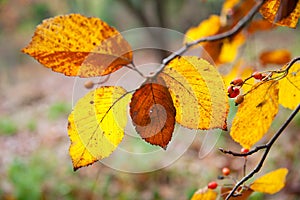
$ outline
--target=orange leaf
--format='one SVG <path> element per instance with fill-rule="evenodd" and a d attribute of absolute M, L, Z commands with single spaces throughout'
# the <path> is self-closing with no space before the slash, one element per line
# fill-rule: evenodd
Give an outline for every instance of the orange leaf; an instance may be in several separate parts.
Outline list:
<path fill-rule="evenodd" d="M 193 129 L 201 129 L 203 130 L 208 129 L 219 128 L 226 130 L 227 126 L 226 119 L 228 112 L 228 98 L 225 91 L 224 83 L 219 73 L 215 67 L 211 65 L 205 60 L 192 56 L 183 56 L 174 59 L 169 63 L 167 65 L 159 76 L 163 77 L 171 93 L 176 111 L 176 122 L 185 127 Z"/>
<path fill-rule="evenodd" d="M 216 192 L 213 190 L 212 189 L 208 189 L 207 187 L 200 189 L 195 192 L 191 199 L 192 200 L 216 200 L 217 198 L 217 192 Z"/>
<path fill-rule="evenodd" d="M 275 25 L 264 19 L 259 19 L 257 20 L 252 20 L 249 25 L 247 29 L 247 32 L 250 34 L 252 34 L 258 31 L 264 31 L 269 30 L 275 27 Z"/>
<path fill-rule="evenodd" d="M 107 75 L 132 62 L 132 52 L 131 48 L 127 42 L 116 29 L 97 18 L 92 17 L 88 18 L 79 14 L 71 14 L 69 15 L 59 16 L 45 20 L 39 25 L 37 27 L 31 42 L 22 51 L 33 57 L 46 67 L 51 68 L 53 71 L 63 73 L 68 76 L 74 76 L 87 77 Z"/>
<path fill-rule="evenodd" d="M 176 111 L 172 101 L 172 99 L 163 79 L 159 77 L 152 79 L 153 82 L 147 82 L 138 89 L 133 95 L 130 105 L 130 114 L 133 121 L 136 129 L 143 139 L 149 143 L 153 145 L 158 145 L 162 147 L 162 148 L 166 148 L 168 144 L 171 139 L 174 128 Z"/>
<path fill-rule="evenodd" d="M 267 0 L 263 5 L 260 10 L 260 13 L 269 21 L 278 25 L 292 27 L 290 28 L 295 28 L 297 24 L 300 13 L 300 1 L 298 0 L 283 0 L 285 1 L 277 0 Z"/>
<path fill-rule="evenodd" d="M 273 194 L 279 192 L 285 185 L 285 181 L 288 170 L 285 168 L 281 168 L 274 171 L 268 173 L 257 179 L 251 184 L 250 188 L 255 191 L 260 192 L 271 194 Z"/>
<path fill-rule="evenodd" d="M 262 65 L 272 64 L 276 64 L 281 65 L 285 64 L 291 60 L 291 54 L 288 50 L 284 49 L 277 49 L 279 50 L 265 51 L 260 54 L 260 58 L 259 58 Z"/>
<path fill-rule="evenodd" d="M 257 142 L 265 135 L 278 111 L 278 81 L 269 81 L 267 82 L 260 82 L 254 85 L 249 93 L 245 97 L 243 103 L 239 104 L 238 110 L 233 122 L 231 129 L 230 134 L 234 141 L 238 142 L 244 148 L 250 149 L 252 145 L 253 145 Z"/>

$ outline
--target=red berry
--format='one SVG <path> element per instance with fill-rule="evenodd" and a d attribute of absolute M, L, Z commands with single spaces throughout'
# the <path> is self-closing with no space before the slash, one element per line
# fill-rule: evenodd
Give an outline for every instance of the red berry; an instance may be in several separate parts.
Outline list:
<path fill-rule="evenodd" d="M 252 75 L 252 77 L 253 77 L 258 80 L 262 80 L 263 78 L 263 77 L 262 73 L 258 72 L 254 72 Z"/>
<path fill-rule="evenodd" d="M 241 151 L 241 153 L 248 153 L 249 151 L 250 150 L 246 148 L 242 148 Z"/>
<path fill-rule="evenodd" d="M 234 88 L 233 86 L 229 86 L 227 92 L 228 90 L 228 95 L 230 98 L 234 98 L 239 95 L 240 91 L 239 88 Z"/>
<path fill-rule="evenodd" d="M 222 173 L 224 176 L 228 176 L 230 173 L 231 172 L 229 168 L 225 167 L 222 169 Z"/>
<path fill-rule="evenodd" d="M 209 185 L 207 187 L 210 189 L 216 189 L 218 185 L 218 183 L 214 181 L 207 184 Z"/>
<path fill-rule="evenodd" d="M 239 78 L 237 78 L 233 80 L 229 83 L 235 86 L 242 86 L 244 82 L 243 79 Z"/>

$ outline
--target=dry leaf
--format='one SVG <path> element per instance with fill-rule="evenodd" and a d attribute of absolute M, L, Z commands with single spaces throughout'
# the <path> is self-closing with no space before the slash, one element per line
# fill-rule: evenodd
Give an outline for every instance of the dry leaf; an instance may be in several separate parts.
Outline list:
<path fill-rule="evenodd" d="M 211 65 L 206 61 L 197 57 L 189 56 L 185 56 L 181 57 L 177 57 L 169 63 L 167 65 L 160 75 L 165 81 L 171 93 L 176 111 L 176 122 L 188 128 L 195 129 L 205 129 L 220 128 L 225 130 L 227 128 L 226 119 L 228 112 L 228 99 L 226 95 L 224 83 L 219 73 L 214 66 Z"/>
<path fill-rule="evenodd" d="M 295 109 L 298 105 L 300 102 L 300 65 L 299 63 L 295 63 L 289 70 L 289 72 L 287 76 L 279 81 L 279 103 L 285 107 L 289 108 L 290 109 Z"/>
<path fill-rule="evenodd" d="M 258 83 L 254 85 L 249 93 L 245 97 L 244 101 L 239 105 L 237 113 L 233 121 L 230 134 L 234 141 L 238 142 L 244 148 L 250 149 L 251 147 L 263 137 L 268 130 L 274 118 L 278 111 L 278 81 L 267 81 L 269 82 Z"/>
<path fill-rule="evenodd" d="M 285 186 L 285 182 L 286 176 L 288 172 L 288 169 L 285 168 L 281 168 L 264 175 L 261 177 L 257 179 L 251 184 L 250 188 L 255 191 L 260 192 L 271 194 L 277 193 L 278 192 Z"/>
<path fill-rule="evenodd" d="M 166 148 L 171 139 L 174 128 L 176 111 L 173 104 L 171 96 L 165 83 L 163 79 L 158 77 L 149 82 L 147 82 L 143 85 L 133 94 L 130 105 L 130 114 L 133 121 L 136 129 L 143 139 L 149 143 L 153 145 L 158 145 L 162 147 L 162 148 Z"/>
<path fill-rule="evenodd" d="M 234 197 L 233 199 L 236 200 L 247 200 L 249 196 L 253 193 L 253 190 L 249 188 L 244 188 L 240 195 Z M 221 196 L 224 200 L 226 198 L 233 188 L 223 187 L 221 189 Z M 240 189 L 242 188 L 238 188 L 238 191 L 242 190 Z"/>
<path fill-rule="evenodd" d="M 131 48 L 127 42 L 116 29 L 97 18 L 91 17 L 86 17 L 79 14 L 68 14 L 70 15 L 59 16 L 45 20 L 39 25 L 37 27 L 31 42 L 22 51 L 33 57 L 45 66 L 52 69 L 53 71 L 62 73 L 68 76 L 74 76 L 87 77 L 107 75 L 132 62 L 132 52 Z"/>
<path fill-rule="evenodd" d="M 117 147 L 124 135 L 124 131 L 127 121 L 127 105 L 130 99 L 130 95 L 123 96 L 127 93 L 123 88 L 119 87 L 107 86 L 98 88 L 92 91 L 87 94 L 77 102 L 71 114 L 69 115 L 68 132 L 71 142 L 69 152 L 72 159 L 74 170 L 76 170 L 81 167 L 89 165 L 99 160 L 109 156 Z"/>
<path fill-rule="evenodd" d="M 263 16 L 265 18 L 272 23 L 274 23 L 281 26 L 287 26 L 293 28 L 295 28 L 297 24 L 299 16 L 300 16 L 300 1 L 298 0 L 287 0 L 283 1 L 279 0 L 267 0 L 263 5 L 260 10 L 260 12 Z"/>

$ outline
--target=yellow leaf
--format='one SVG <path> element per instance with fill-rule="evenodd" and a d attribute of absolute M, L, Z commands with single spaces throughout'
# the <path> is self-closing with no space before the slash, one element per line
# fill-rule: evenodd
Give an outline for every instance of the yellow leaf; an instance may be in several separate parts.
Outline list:
<path fill-rule="evenodd" d="M 128 64 L 132 62 L 132 52 L 131 48 L 127 42 L 116 29 L 97 18 L 91 17 L 86 17 L 79 14 L 71 14 L 69 15 L 59 16 L 45 20 L 39 25 L 37 27 L 32 40 L 29 45 L 22 50 L 23 52 L 28 54 L 33 57 L 45 66 L 52 69 L 53 71 L 63 73 L 68 76 L 78 76 L 82 77 L 101 76 L 109 74 Z"/>
<path fill-rule="evenodd" d="M 287 173 L 288 173 L 288 169 L 284 168 L 280 168 L 265 175 L 257 179 L 251 184 L 250 188 L 255 191 L 260 192 L 271 194 L 273 194 L 279 192 L 285 185 L 285 181 Z"/>
<path fill-rule="evenodd" d="M 238 110 L 233 122 L 230 134 L 234 141 L 238 142 L 242 146 L 248 149 L 262 138 L 268 130 L 274 118 L 278 111 L 278 81 L 269 81 L 267 82 L 261 82 L 254 85 L 249 93 L 245 97 L 244 101 L 239 105 Z"/>
<path fill-rule="evenodd" d="M 72 159 L 74 170 L 75 170 L 81 167 L 89 165 L 97 161 L 110 155 L 116 148 L 123 138 L 125 128 L 127 121 L 127 105 L 130 99 L 130 95 L 126 95 L 126 91 L 120 87 L 107 86 L 98 88 L 90 92 L 78 101 L 68 119 L 69 120 L 68 127 L 68 132 L 71 142 L 69 152 Z"/>
<path fill-rule="evenodd" d="M 291 54 L 288 50 L 284 49 L 279 49 L 275 50 L 265 51 L 260 54 L 260 62 L 262 65 L 273 64 L 281 65 L 285 64 L 291 60 Z"/>
<path fill-rule="evenodd" d="M 227 128 L 226 119 L 228 112 L 228 99 L 226 95 L 224 83 L 220 75 L 214 66 L 211 65 L 206 61 L 197 57 L 189 56 L 184 56 L 182 57 L 177 57 L 168 64 L 160 75 L 165 81 L 171 93 L 176 112 L 176 122 L 188 128 L 197 129 L 205 129 L 220 128 L 225 129 Z"/>
<path fill-rule="evenodd" d="M 279 81 L 279 103 L 285 107 L 289 108 L 290 109 L 295 109 L 300 102 L 300 65 L 299 63 L 295 63 L 289 70 L 289 72 L 287 76 Z"/>
<path fill-rule="evenodd" d="M 213 190 L 209 189 L 206 187 L 201 189 L 200 189 L 195 192 L 191 199 L 192 200 L 216 200 L 217 198 L 217 193 Z"/>
<path fill-rule="evenodd" d="M 300 13 L 300 1 L 298 0 L 287 0 L 283 1 L 279 0 L 267 0 L 263 5 L 260 10 L 260 12 L 263 16 L 265 18 L 269 21 L 278 25 L 292 27 L 290 28 L 295 28 L 297 24 Z"/>
<path fill-rule="evenodd" d="M 222 7 L 222 12 L 220 13 L 227 13 L 233 10 L 235 6 L 239 3 L 240 3 L 240 0 L 225 0 Z"/>
<path fill-rule="evenodd" d="M 184 43 L 185 43 L 200 39 L 200 38 L 213 35 L 217 33 L 219 31 L 220 25 L 220 21 L 219 16 L 215 15 L 211 15 L 209 19 L 205 20 L 202 21 L 197 27 L 193 27 L 188 30 L 185 35 Z"/>
<path fill-rule="evenodd" d="M 240 33 L 236 35 L 230 40 L 229 39 L 225 40 L 224 41 L 219 57 L 219 62 L 222 63 L 226 63 L 234 61 L 235 58 L 237 57 L 239 48 L 244 44 L 246 39 L 245 36 L 241 33 Z"/>

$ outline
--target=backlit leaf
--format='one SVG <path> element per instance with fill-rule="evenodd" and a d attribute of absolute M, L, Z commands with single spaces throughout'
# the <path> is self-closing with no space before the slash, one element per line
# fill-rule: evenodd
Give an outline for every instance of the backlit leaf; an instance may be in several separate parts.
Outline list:
<path fill-rule="evenodd" d="M 191 199 L 192 200 L 216 200 L 217 198 L 217 192 L 216 192 L 213 190 L 209 189 L 206 187 L 201 189 L 200 189 L 195 192 Z"/>
<path fill-rule="evenodd" d="M 74 170 L 91 164 L 110 155 L 115 150 L 122 139 L 124 134 L 124 129 L 127 122 L 127 105 L 131 95 L 125 95 L 126 91 L 120 87 L 107 86 L 98 88 L 92 91 L 87 94 L 77 102 L 71 114 L 69 115 L 68 132 L 71 142 L 69 152 L 72 159 Z"/>
<path fill-rule="evenodd" d="M 250 188 L 255 191 L 260 192 L 271 194 L 273 194 L 279 192 L 285 185 L 286 176 L 288 172 L 288 169 L 284 168 L 281 168 L 264 175 L 261 177 L 257 179 L 251 184 Z"/>
<path fill-rule="evenodd" d="M 185 39 L 184 41 L 185 43 L 190 42 L 194 40 L 197 40 L 201 38 L 206 36 L 210 36 L 215 34 L 219 31 L 220 25 L 220 21 L 219 16 L 215 15 L 211 15 L 209 19 L 205 20 L 202 21 L 197 27 L 193 27 L 188 30 L 185 35 Z"/>
<path fill-rule="evenodd" d="M 249 188 L 243 188 L 243 191 L 238 195 L 234 197 L 234 200 L 247 200 L 249 196 L 253 193 L 253 190 Z M 224 200 L 227 197 L 230 192 L 231 192 L 232 188 L 224 187 L 222 187 L 221 190 L 221 196 Z M 238 191 L 241 191 L 242 188 L 238 188 Z"/>
<path fill-rule="evenodd" d="M 281 65 L 285 64 L 291 60 L 291 54 L 288 50 L 284 49 L 276 49 L 278 50 L 266 51 L 265 51 L 261 53 L 259 58 L 262 65 L 272 64 L 276 64 Z"/>
<path fill-rule="evenodd" d="M 299 63 L 295 63 L 289 70 L 289 72 L 287 76 L 279 81 L 279 103 L 285 107 L 289 108 L 290 109 L 295 109 L 300 102 L 300 65 Z"/>
<path fill-rule="evenodd" d="M 173 104 L 171 96 L 165 83 L 163 79 L 159 77 L 157 77 L 141 86 L 133 95 L 131 100 L 130 107 L 130 114 L 133 121 L 136 129 L 143 139 L 149 143 L 153 145 L 158 145 L 162 147 L 162 148 L 166 148 L 168 144 L 171 139 L 174 128 L 176 111 Z"/>
<path fill-rule="evenodd" d="M 226 95 L 224 83 L 219 73 L 214 66 L 211 65 L 206 61 L 197 57 L 189 56 L 184 56 L 182 57 L 178 57 L 174 59 L 169 63 L 167 65 L 160 75 L 165 81 L 171 93 L 176 111 L 176 122 L 188 128 L 195 129 L 205 129 L 220 128 L 226 130 L 227 126 L 226 119 L 228 112 L 228 99 Z"/>
<path fill-rule="evenodd" d="M 244 101 L 239 105 L 238 110 L 233 122 L 230 134 L 234 141 L 238 142 L 242 147 L 249 149 L 265 135 L 278 111 L 278 81 L 267 81 L 269 82 L 258 83 L 253 86 L 251 91 L 246 95 Z"/>
<path fill-rule="evenodd" d="M 267 0 L 263 5 L 260 10 L 260 13 L 269 21 L 278 25 L 292 27 L 290 28 L 295 28 L 297 24 L 299 16 L 300 16 L 300 1 L 298 0 L 287 0 L 283 1 L 279 0 Z"/>
<path fill-rule="evenodd" d="M 21 51 L 31 56 L 40 62 L 40 63 L 56 72 L 62 73 L 68 76 L 78 76 L 82 77 L 101 76 L 109 74 L 128 64 L 132 62 L 132 52 L 131 48 L 127 42 L 116 29 L 97 18 L 91 17 L 86 17 L 79 14 L 68 14 L 70 15 L 59 16 L 44 20 L 42 24 L 38 25 L 30 44 Z"/>

